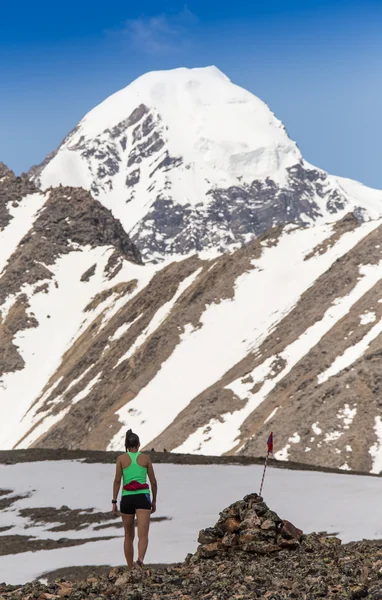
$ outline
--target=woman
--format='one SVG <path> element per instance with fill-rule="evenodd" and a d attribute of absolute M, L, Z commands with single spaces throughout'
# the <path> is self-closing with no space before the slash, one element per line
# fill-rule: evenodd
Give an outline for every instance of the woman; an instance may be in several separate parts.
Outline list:
<path fill-rule="evenodd" d="M 135 530 L 134 519 L 136 514 L 138 526 L 138 554 L 137 565 L 143 566 L 148 544 L 148 537 L 150 521 L 150 516 L 156 511 L 157 484 L 151 460 L 148 456 L 139 452 L 140 442 L 139 437 L 131 429 L 126 433 L 125 444 L 126 453 L 118 457 L 116 464 L 116 472 L 113 487 L 113 513 L 118 516 L 117 500 L 122 478 L 123 485 L 120 509 L 125 533 L 124 546 L 124 551 L 129 571 L 133 566 L 133 543 Z M 150 491 L 147 482 L 147 474 L 150 481 L 152 493 L 152 500 L 150 500 Z"/>

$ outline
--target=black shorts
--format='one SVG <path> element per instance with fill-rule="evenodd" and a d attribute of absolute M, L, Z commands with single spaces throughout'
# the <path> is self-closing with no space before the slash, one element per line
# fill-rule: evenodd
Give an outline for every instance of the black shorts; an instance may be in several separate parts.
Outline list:
<path fill-rule="evenodd" d="M 134 494 L 122 496 L 120 506 L 120 512 L 123 514 L 135 514 L 137 509 L 151 510 L 152 506 L 149 494 L 137 493 L 139 494 Z"/>

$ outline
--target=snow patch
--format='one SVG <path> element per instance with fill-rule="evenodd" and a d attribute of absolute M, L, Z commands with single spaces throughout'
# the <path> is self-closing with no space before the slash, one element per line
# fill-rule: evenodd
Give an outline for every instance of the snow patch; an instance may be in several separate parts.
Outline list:
<path fill-rule="evenodd" d="M 197 532 L 215 522 L 219 511 L 248 493 L 248 482 L 255 482 L 255 487 L 260 485 L 263 469 L 260 465 L 241 466 L 233 465 L 187 465 L 157 464 L 154 469 L 161 484 L 161 492 L 157 508 L 157 517 L 167 517 L 172 520 L 152 524 L 147 558 L 149 563 L 178 563 L 190 552 L 195 552 L 197 545 Z M 272 509 L 300 527 L 307 533 L 311 531 L 337 532 L 344 543 L 364 539 L 380 539 L 382 533 L 379 519 L 382 479 L 374 477 L 290 470 L 268 467 L 265 484 L 267 503 Z M 114 464 L 89 464 L 78 461 L 47 461 L 2 466 L 0 470 L 0 489 L 12 489 L 15 496 L 29 494 L 28 498 L 18 500 L 10 509 L 0 512 L 0 526 L 12 526 L 11 530 L 0 533 L 0 537 L 6 535 L 29 535 L 41 538 L 59 539 L 63 533 L 47 531 L 51 524 L 33 524 L 19 513 L 23 509 L 49 506 L 59 509 L 63 502 L 71 509 L 92 509 L 103 512 L 108 509 L 110 501 L 110 486 L 114 476 Z M 45 572 L 76 566 L 89 565 L 120 564 L 123 556 L 123 535 L 120 529 L 109 528 L 104 534 L 94 530 L 94 525 L 89 525 L 83 529 L 65 531 L 65 537 L 72 539 L 81 538 L 89 539 L 89 543 L 73 547 L 0 556 L 0 580 L 13 585 L 31 581 Z M 195 489 L 203 499 L 203 511 L 194 511 Z M 113 539 L 94 542 L 90 540 L 101 535 L 114 535 Z M 183 483 L 174 487 L 174 480 Z M 345 498 L 352 498 L 352 502 L 345 502 Z M 323 489 L 326 498 L 323 504 Z"/>
<path fill-rule="evenodd" d="M 363 315 L 360 316 L 360 324 L 362 325 L 366 325 L 368 324 L 376 321 L 376 316 L 375 312 L 370 311 L 368 311 L 363 314 Z"/>
<path fill-rule="evenodd" d="M 176 292 L 173 297 L 159 308 L 146 328 L 137 338 L 125 354 L 121 357 L 119 359 L 117 363 L 113 368 L 117 367 L 123 362 L 132 356 L 159 327 L 170 314 L 173 307 L 178 299 L 194 282 L 202 270 L 202 266 L 187 277 L 180 283 Z"/>
<path fill-rule="evenodd" d="M 0 233 L 0 275 L 3 270 L 8 260 L 16 249 L 22 239 L 32 227 L 40 209 L 47 200 L 47 196 L 41 193 L 26 195 L 16 207 L 12 206 L 12 202 L 9 202 L 7 206 L 10 214 L 13 218 L 8 224 Z"/>
<path fill-rule="evenodd" d="M 265 420 L 264 423 L 265 424 L 269 422 L 274 416 L 280 407 L 276 407 Z"/>

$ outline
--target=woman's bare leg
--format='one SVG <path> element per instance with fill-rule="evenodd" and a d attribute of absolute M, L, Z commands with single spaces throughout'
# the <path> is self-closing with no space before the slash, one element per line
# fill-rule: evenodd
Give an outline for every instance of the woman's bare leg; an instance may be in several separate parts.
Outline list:
<path fill-rule="evenodd" d="M 148 545 L 148 538 L 150 522 L 151 510 L 143 509 L 138 509 L 136 510 L 138 525 L 138 557 L 143 563 Z"/>
<path fill-rule="evenodd" d="M 134 535 L 135 530 L 134 525 L 134 515 L 126 514 L 121 514 L 124 528 L 124 535 L 125 533 L 124 542 L 124 552 L 129 571 L 133 566 L 133 555 L 134 551 L 133 547 Z"/>

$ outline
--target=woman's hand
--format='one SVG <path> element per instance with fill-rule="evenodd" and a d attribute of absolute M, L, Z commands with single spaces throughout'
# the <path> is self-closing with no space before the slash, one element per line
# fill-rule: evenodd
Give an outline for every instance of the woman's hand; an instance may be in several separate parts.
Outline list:
<path fill-rule="evenodd" d="M 151 512 L 152 514 L 156 512 L 156 502 L 152 502 L 151 507 Z"/>
<path fill-rule="evenodd" d="M 116 503 L 113 503 L 112 507 L 112 511 L 115 516 L 119 516 L 119 514 L 118 507 Z"/>

